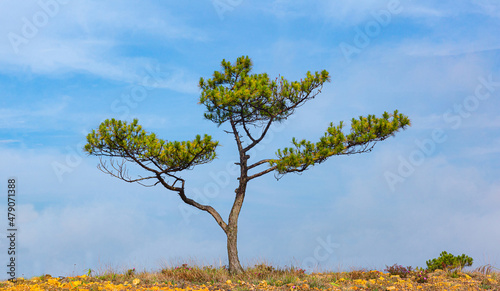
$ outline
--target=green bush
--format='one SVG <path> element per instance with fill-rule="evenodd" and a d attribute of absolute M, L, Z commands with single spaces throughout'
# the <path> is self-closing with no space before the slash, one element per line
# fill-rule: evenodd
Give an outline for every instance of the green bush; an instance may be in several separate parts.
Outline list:
<path fill-rule="evenodd" d="M 467 266 L 471 266 L 473 262 L 473 259 L 463 254 L 460 256 L 455 256 L 444 251 L 443 251 L 438 258 L 433 259 L 426 262 L 428 271 L 432 272 L 438 269 L 448 270 L 459 269 L 461 270 L 462 268 Z"/>

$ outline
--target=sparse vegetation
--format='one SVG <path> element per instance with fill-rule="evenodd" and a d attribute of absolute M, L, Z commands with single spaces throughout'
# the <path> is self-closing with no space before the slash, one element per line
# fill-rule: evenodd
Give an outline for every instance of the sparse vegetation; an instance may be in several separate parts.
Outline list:
<path fill-rule="evenodd" d="M 401 265 L 393 264 L 395 265 L 388 267 L 387 265 L 385 271 L 392 275 L 398 275 L 402 278 L 406 278 L 411 272 L 412 270 L 412 266 L 404 267 Z"/>
<path fill-rule="evenodd" d="M 20 278 L 14 283 L 6 281 L 0 283 L 0 289 L 5 290 L 328 290 L 500 290 L 500 272 L 491 266 L 487 265 L 468 272 L 459 270 L 449 271 L 437 269 L 432 272 L 420 268 L 404 267 L 396 265 L 386 268 L 386 272 L 371 270 L 358 269 L 345 272 L 329 272 L 308 274 L 302 269 L 294 267 L 277 268 L 264 264 L 260 264 L 246 268 L 244 272 L 236 275 L 230 275 L 227 266 L 217 267 L 182 264 L 177 266 L 163 268 L 155 272 L 137 271 L 133 268 L 119 273 L 110 270 L 100 273 L 93 270 L 89 273 L 93 276 L 86 275 L 62 278 L 55 278 L 49 275 L 43 275 L 27 279 Z"/>

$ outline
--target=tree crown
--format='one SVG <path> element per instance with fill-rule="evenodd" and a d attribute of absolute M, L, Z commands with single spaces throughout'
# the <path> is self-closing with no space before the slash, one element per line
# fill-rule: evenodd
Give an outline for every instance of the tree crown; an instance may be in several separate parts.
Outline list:
<path fill-rule="evenodd" d="M 306 101 L 313 98 L 319 93 L 323 83 L 330 81 L 329 73 L 325 70 L 313 73 L 308 72 L 303 80 L 291 82 L 282 77 L 271 80 L 267 74 L 249 74 L 253 66 L 252 62 L 248 56 L 243 56 L 238 58 L 235 65 L 224 59 L 221 64 L 223 70 L 214 72 L 213 78 L 208 80 L 200 79 L 199 86 L 202 90 L 199 102 L 207 107 L 205 118 L 219 125 L 231 119 L 236 124 L 251 124 L 255 125 L 260 122 L 273 121 L 281 121 L 293 114 L 294 109 L 301 105 Z"/>
<path fill-rule="evenodd" d="M 410 125 L 410 121 L 408 117 L 400 113 L 396 110 L 392 115 L 386 112 L 379 119 L 375 115 L 361 116 L 357 119 L 353 118 L 351 122 L 351 129 L 349 134 L 345 135 L 342 130 L 343 128 L 343 121 L 337 127 L 331 123 L 327 130 L 318 143 L 313 143 L 304 139 L 299 142 L 294 138 L 292 141 L 293 147 L 278 150 L 276 154 L 279 159 L 273 159 L 269 161 L 271 166 L 275 166 L 279 174 L 283 174 L 293 172 L 301 172 L 305 170 L 310 166 L 321 163 L 331 156 L 338 155 L 347 155 L 371 151 L 376 142 L 384 140 L 389 137 L 394 135 L 398 130 L 403 129 Z"/>
<path fill-rule="evenodd" d="M 191 168 L 196 165 L 207 163 L 216 158 L 216 154 L 215 150 L 218 145 L 218 141 L 212 141 L 211 136 L 207 135 L 202 136 L 198 135 L 191 141 L 167 141 L 157 138 L 154 133 L 148 133 L 138 124 L 138 120 L 134 119 L 132 123 L 128 124 L 119 120 L 112 119 L 108 119 L 100 124 L 98 131 L 94 130 L 87 136 L 87 143 L 84 149 L 90 154 L 113 157 L 121 157 L 129 161 L 144 164 L 153 164 L 160 171 L 164 173 L 171 172 L 175 172 Z"/>

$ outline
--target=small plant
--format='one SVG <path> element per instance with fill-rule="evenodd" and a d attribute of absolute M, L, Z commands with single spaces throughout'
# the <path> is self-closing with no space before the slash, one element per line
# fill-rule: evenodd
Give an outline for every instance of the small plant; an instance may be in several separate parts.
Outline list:
<path fill-rule="evenodd" d="M 412 266 L 404 267 L 401 265 L 394 264 L 394 265 L 389 267 L 389 266 L 386 265 L 386 267 L 385 271 L 392 275 L 399 275 L 401 279 L 402 278 L 406 278 L 411 272 L 412 270 Z"/>
<path fill-rule="evenodd" d="M 493 288 L 490 283 L 487 279 L 485 279 L 481 282 L 480 287 L 482 289 L 488 290 Z"/>
<path fill-rule="evenodd" d="M 433 259 L 426 262 L 427 266 L 427 270 L 431 272 L 435 271 L 437 269 L 450 270 L 457 269 L 461 270 L 462 268 L 467 266 L 471 266 L 473 262 L 473 259 L 463 254 L 460 256 L 455 256 L 444 251 L 443 251 L 438 258 Z"/>
<path fill-rule="evenodd" d="M 452 278 L 459 278 L 460 276 L 458 272 L 458 270 L 454 270 L 453 272 L 449 273 L 449 276 Z"/>
<path fill-rule="evenodd" d="M 182 264 L 182 265 L 175 268 L 176 271 L 190 271 L 192 268 L 187 264 Z"/>
<path fill-rule="evenodd" d="M 272 285 L 277 286 L 278 286 L 278 287 L 283 285 L 283 282 L 280 280 L 274 280 L 273 278 L 272 283 Z"/>
<path fill-rule="evenodd" d="M 482 266 L 475 269 L 474 271 L 482 274 L 487 275 L 491 274 L 494 270 L 495 268 L 489 264 Z"/>
<path fill-rule="evenodd" d="M 126 275 L 130 277 L 131 276 L 135 275 L 135 268 L 127 270 Z"/>
<path fill-rule="evenodd" d="M 416 276 L 415 277 L 415 281 L 418 283 L 428 283 L 429 275 L 429 271 L 421 268 L 417 268 L 416 270 L 412 271 L 412 275 Z"/>

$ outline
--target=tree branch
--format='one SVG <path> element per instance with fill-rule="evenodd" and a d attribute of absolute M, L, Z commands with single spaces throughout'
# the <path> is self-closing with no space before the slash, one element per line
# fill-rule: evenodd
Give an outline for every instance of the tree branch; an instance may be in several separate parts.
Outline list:
<path fill-rule="evenodd" d="M 122 147 L 122 148 L 126 155 L 127 156 L 130 158 L 140 166 L 144 169 L 154 173 L 157 174 L 158 174 L 158 171 L 154 170 L 155 169 L 150 168 L 145 165 L 138 159 L 127 150 L 126 147 Z M 115 136 L 115 138 L 121 140 L 118 136 Z"/>
<path fill-rule="evenodd" d="M 212 216 L 223 230 L 225 232 L 227 232 L 227 225 L 222 218 L 218 212 L 212 207 L 207 205 L 203 205 L 189 198 L 185 195 L 184 188 L 185 180 L 176 176 L 171 174 L 167 174 L 167 175 L 176 179 L 176 182 L 181 180 L 182 186 L 180 187 L 174 187 L 168 184 L 160 175 L 156 175 L 161 184 L 166 188 L 170 190 L 178 192 L 178 194 L 183 202 L 194 207 L 207 212 L 212 215 Z"/>
<path fill-rule="evenodd" d="M 243 150 L 242 143 L 238 132 L 236 128 L 235 122 L 234 122 L 232 117 L 230 117 L 230 122 L 236 142 L 237 142 L 238 151 L 241 153 Z"/>
<path fill-rule="evenodd" d="M 253 140 L 253 142 L 244 149 L 243 149 L 245 152 L 249 150 L 259 143 L 265 136 L 266 135 L 268 130 L 269 130 L 271 124 L 272 124 L 274 117 L 271 117 L 268 122 L 267 125 L 263 131 L 261 135 L 257 140 Z"/>
<path fill-rule="evenodd" d="M 271 167 L 263 171 L 248 177 L 247 180 L 251 180 L 255 178 L 259 177 L 263 175 L 273 171 L 276 170 L 277 166 L 272 166 L 274 167 Z"/>
<path fill-rule="evenodd" d="M 245 120 L 242 116 L 242 124 L 245 131 L 247 135 L 253 143 L 254 141 L 255 143 L 255 139 L 254 139 L 249 131 L 246 126 Z M 244 114 L 242 113 L 241 113 L 242 115 Z"/>
<path fill-rule="evenodd" d="M 131 183 L 136 182 L 143 186 L 147 187 L 151 187 L 157 184 L 149 185 L 147 185 L 139 182 L 142 181 L 157 178 L 154 176 L 136 178 L 138 179 L 132 179 L 128 174 L 128 172 L 125 165 L 125 161 L 124 161 L 120 164 L 116 163 L 116 166 L 112 159 L 110 162 L 110 166 L 116 171 L 116 173 L 107 168 L 106 162 L 103 162 L 102 158 L 100 156 L 100 165 L 97 166 L 98 169 L 104 173 L 108 174 L 112 176 L 120 179 L 126 182 L 127 182 Z"/>
<path fill-rule="evenodd" d="M 248 168 L 249 170 L 262 164 L 267 163 L 273 160 L 271 159 L 265 159 L 248 166 Z"/>

